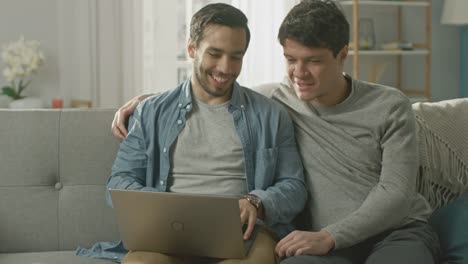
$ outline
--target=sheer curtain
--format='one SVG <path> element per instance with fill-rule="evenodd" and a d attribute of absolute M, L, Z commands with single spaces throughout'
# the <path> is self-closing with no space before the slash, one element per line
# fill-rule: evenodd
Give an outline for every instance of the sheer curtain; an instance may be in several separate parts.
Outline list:
<path fill-rule="evenodd" d="M 58 6 L 59 17 L 60 69 L 60 92 L 65 99 L 75 98 L 93 101 L 94 107 L 117 107 L 135 96 L 144 93 L 165 91 L 173 88 L 190 74 L 191 62 L 186 55 L 186 43 L 188 36 L 188 25 L 194 12 L 205 5 L 220 0 L 185 0 L 167 1 L 145 0 L 137 1 L 115 0 L 86 0 L 81 1 L 61 0 Z M 278 28 L 286 13 L 297 0 L 221 0 L 240 8 L 247 15 L 252 35 L 251 42 L 244 60 L 244 67 L 238 81 L 245 86 L 251 86 L 263 83 L 281 80 L 285 71 L 281 48 L 276 39 Z"/>
<path fill-rule="evenodd" d="M 184 56 L 186 43 L 189 34 L 188 27 L 191 17 L 198 9 L 207 4 L 221 1 L 207 0 L 191 0 L 163 1 L 144 0 L 142 5 L 143 11 L 143 24 L 144 28 L 142 36 L 143 40 L 143 92 L 163 91 L 173 88 L 185 78 L 190 75 L 191 61 Z M 225 0 L 221 2 L 230 4 L 239 8 L 247 15 L 252 36 L 249 48 L 244 59 L 243 69 L 238 81 L 243 85 L 249 87 L 263 83 L 282 80 L 285 66 L 281 47 L 276 38 L 279 27 L 284 17 L 289 10 L 298 0 L 282 0 L 278 1 L 264 0 Z"/>
<path fill-rule="evenodd" d="M 73 99 L 91 101 L 94 107 L 111 108 L 120 106 L 124 102 L 135 95 L 141 93 L 139 77 L 141 61 L 139 53 L 142 49 L 138 44 L 141 38 L 139 18 L 140 12 L 139 1 L 109 0 L 61 0 L 57 2 L 59 56 L 58 61 L 60 72 L 60 86 L 58 95 L 64 99 L 67 106 L 69 101 Z"/>
<path fill-rule="evenodd" d="M 272 1 L 270 0 L 232 0 L 231 4 L 242 10 L 247 16 L 249 20 L 249 25 L 251 32 L 251 42 L 245 57 L 242 72 L 238 80 L 240 84 L 249 87 L 268 82 L 281 81 L 285 73 L 285 61 L 283 57 L 283 52 L 281 46 L 277 40 L 277 33 L 283 19 L 292 6 L 299 1 L 295 0 Z"/>

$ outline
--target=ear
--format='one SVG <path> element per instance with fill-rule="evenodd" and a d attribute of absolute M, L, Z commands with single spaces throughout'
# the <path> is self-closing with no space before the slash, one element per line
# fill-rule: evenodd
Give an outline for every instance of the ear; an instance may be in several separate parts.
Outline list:
<path fill-rule="evenodd" d="M 192 39 L 190 37 L 187 43 L 187 49 L 189 56 L 189 57 L 193 59 L 195 57 L 196 49 L 196 45 Z"/>
<path fill-rule="evenodd" d="M 343 64 L 344 64 L 344 63 L 346 59 L 348 54 L 349 46 L 347 45 L 346 44 L 338 54 L 337 56 L 340 63 Z"/>

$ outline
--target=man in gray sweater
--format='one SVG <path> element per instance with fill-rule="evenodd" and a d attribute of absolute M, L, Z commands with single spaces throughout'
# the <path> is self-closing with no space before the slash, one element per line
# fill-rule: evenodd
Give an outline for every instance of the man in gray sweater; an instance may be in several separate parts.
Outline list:
<path fill-rule="evenodd" d="M 368 264 L 397 263 L 438 263 L 439 248 L 437 236 L 427 223 L 427 218 L 431 212 L 428 203 L 415 190 L 418 161 L 415 121 L 408 98 L 397 89 L 356 80 L 343 73 L 344 62 L 348 55 L 349 25 L 342 11 L 332 0 L 304 0 L 293 8 L 285 18 L 279 30 L 278 38 L 283 48 L 287 64 L 287 76 L 281 84 L 269 84 L 258 87 L 260 92 L 286 106 L 295 124 L 295 131 L 307 178 L 310 197 L 306 212 L 308 216 L 305 226 L 282 239 L 277 245 L 276 251 L 286 264 L 317 263 L 364 263 Z M 138 100 L 134 99 L 119 110 L 114 121 L 113 130 L 116 135 L 122 137 L 125 132 L 123 121 Z"/>
<path fill-rule="evenodd" d="M 300 2 L 288 13 L 279 30 L 278 38 L 282 46 L 287 63 L 287 77 L 281 85 L 267 85 L 260 88 L 264 94 L 277 100 L 287 107 L 296 127 L 296 136 L 305 168 L 310 192 L 308 211 L 310 216 L 308 231 L 295 231 L 279 242 L 276 249 L 279 255 L 288 257 L 282 263 L 436 263 L 439 249 L 437 237 L 426 221 L 431 211 L 426 201 L 415 190 L 418 163 L 415 121 L 409 99 L 397 89 L 355 80 L 342 72 L 348 53 L 349 25 L 340 8 L 332 1 L 309 0 Z"/>

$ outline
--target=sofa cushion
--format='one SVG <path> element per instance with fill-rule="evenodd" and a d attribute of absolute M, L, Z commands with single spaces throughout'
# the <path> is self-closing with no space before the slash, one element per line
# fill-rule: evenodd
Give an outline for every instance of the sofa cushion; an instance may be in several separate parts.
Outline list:
<path fill-rule="evenodd" d="M 78 186 L 64 186 L 60 196 L 59 209 L 59 217 L 60 221 L 59 225 L 60 243 L 60 250 L 75 250 L 78 246 L 85 247 L 90 247 L 98 241 L 111 241 L 115 242 L 119 241 L 118 230 L 114 211 L 108 206 L 105 200 L 105 187 L 101 185 L 91 186 L 93 185 Z"/>
<path fill-rule="evenodd" d="M 115 109 L 12 110 L 0 108 L 0 202 L 0 253 L 43 252 L 65 250 L 74 250 L 78 247 L 89 247 L 98 241 L 118 241 L 119 237 L 115 216 L 105 199 L 105 183 L 111 172 L 111 167 L 120 142 L 113 137 L 109 129 Z"/>
<path fill-rule="evenodd" d="M 59 148 L 60 160 L 60 182 L 63 186 L 60 192 L 58 209 L 60 221 L 58 225 L 59 231 L 59 250 L 75 250 L 78 246 L 85 247 L 91 247 L 96 241 L 112 241 L 117 242 L 119 239 L 114 211 L 107 204 L 105 197 L 105 184 L 111 173 L 111 167 L 119 146 L 119 140 L 112 136 L 109 128 L 112 120 L 113 110 L 94 109 L 87 110 L 66 109 L 62 111 L 60 122 L 60 144 Z"/>
<path fill-rule="evenodd" d="M 43 186 L 53 186 L 56 182 L 58 178 L 57 168 L 59 167 L 58 160 L 59 153 L 57 148 L 59 137 L 59 118 L 60 112 L 56 111 L 14 110 L 8 111 L 0 111 L 0 173 L 1 180 L 0 187 L 8 186 L 6 187 Z"/>
<path fill-rule="evenodd" d="M 446 206 L 439 209 L 434 212 L 430 219 L 430 223 L 438 233 L 443 254 L 443 261 L 453 264 L 468 264 L 468 195 L 467 193 Z"/>
<path fill-rule="evenodd" d="M 59 111 L 13 110 L 1 110 L 0 115 L 0 201 L 0 253 L 10 252 L 39 251 L 55 250 L 58 246 L 58 233 L 57 229 L 58 219 L 57 211 L 58 193 L 53 187 L 59 176 L 57 170 L 59 165 L 58 158 Z"/>
<path fill-rule="evenodd" d="M 111 174 L 111 168 L 119 147 L 120 141 L 113 136 L 110 130 L 113 114 L 112 110 L 104 109 L 82 110 L 68 109 L 62 111 L 60 122 L 60 144 L 59 148 L 60 162 L 60 181 L 64 186 L 77 185 L 104 185 Z"/>
<path fill-rule="evenodd" d="M 11 187 L 0 187 L 0 253 L 7 253 L 33 251 L 46 251 L 58 248 L 58 233 L 57 229 L 58 221 L 57 209 L 58 199 L 58 193 L 54 188 L 37 186 L 25 188 Z M 0 263 L 9 263 L 5 262 L 0 261 Z"/>
<path fill-rule="evenodd" d="M 107 260 L 82 257 L 75 256 L 74 251 L 62 251 L 58 252 L 51 252 L 29 253 L 3 254 L 0 254 L 0 263 L 17 264 L 35 263 L 38 264 L 94 264 L 109 264 L 114 262 Z"/>

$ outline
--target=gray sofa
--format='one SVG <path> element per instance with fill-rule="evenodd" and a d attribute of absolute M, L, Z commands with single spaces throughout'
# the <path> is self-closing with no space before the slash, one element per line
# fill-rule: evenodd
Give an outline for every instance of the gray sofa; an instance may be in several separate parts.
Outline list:
<path fill-rule="evenodd" d="M 110 128 L 114 110 L 0 110 L 0 264 L 26 264 L 39 263 L 43 264 L 74 263 L 111 263 L 108 261 L 74 256 L 74 251 L 78 246 L 90 247 L 97 241 L 118 241 L 118 233 L 114 215 L 105 200 L 105 183 L 110 174 L 111 166 L 120 142 L 111 135 Z M 435 207 L 440 206 L 439 201 L 448 194 L 446 201 L 463 193 L 463 185 L 455 180 L 446 181 L 446 175 L 430 165 L 434 158 L 428 158 L 428 146 L 421 143 L 421 175 L 419 186 Z M 418 117 L 419 136 L 422 143 L 427 142 L 429 124 L 424 119 L 425 109 L 432 104 L 413 105 Z M 463 111 L 464 117 L 468 116 L 468 106 Z M 425 179 L 425 174 L 431 174 L 430 179 Z M 440 188 L 450 191 L 439 192 Z M 445 180 L 438 181 L 437 177 Z"/>
<path fill-rule="evenodd" d="M 110 169 L 120 142 L 111 135 L 110 128 L 114 110 L 0 110 L 0 264 L 17 264 L 108 263 L 112 262 L 74 256 L 74 251 L 78 246 L 89 247 L 97 241 L 118 241 L 118 232 L 114 215 L 105 201 L 105 183 L 110 174 Z"/>

